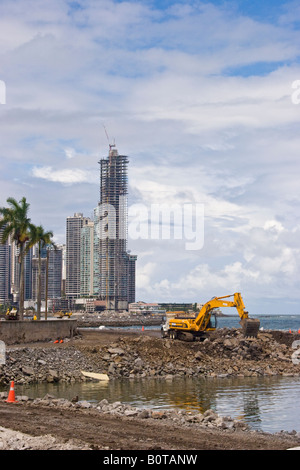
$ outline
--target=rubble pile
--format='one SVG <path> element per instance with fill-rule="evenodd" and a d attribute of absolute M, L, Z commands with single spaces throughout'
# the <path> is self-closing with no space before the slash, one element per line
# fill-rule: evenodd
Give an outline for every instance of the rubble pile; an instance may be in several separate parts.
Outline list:
<path fill-rule="evenodd" d="M 250 431 L 249 425 L 241 420 L 236 420 L 228 416 L 220 416 L 214 410 L 210 409 L 202 413 L 195 411 L 189 411 L 181 409 L 154 410 L 150 409 L 134 407 L 128 404 L 122 403 L 119 401 L 110 403 L 105 399 L 95 403 L 87 401 L 77 401 L 77 399 L 70 400 L 63 398 L 56 398 L 48 393 L 42 398 L 38 398 L 32 399 L 27 396 L 17 396 L 16 399 L 19 404 L 22 403 L 33 406 L 44 406 L 51 407 L 72 408 L 73 410 L 82 409 L 92 409 L 97 410 L 101 413 L 111 414 L 120 417 L 125 416 L 131 418 L 165 420 L 171 421 L 182 426 L 200 425 L 209 428 L 216 428 L 224 430 L 229 430 L 233 431 L 238 430 Z M 0 400 L 5 400 L 8 395 L 4 392 L 0 392 Z"/>
<path fill-rule="evenodd" d="M 9 348 L 7 352 L 6 364 L 0 366 L 0 385 L 8 385 L 12 379 L 19 384 L 25 384 L 41 382 L 68 382 L 89 380 L 81 374 L 81 370 L 92 372 L 105 373 L 111 378 L 145 378 L 200 377 L 250 377 L 279 375 L 286 376 L 300 376 L 300 366 L 291 359 L 295 351 L 292 347 L 293 341 L 300 338 L 298 334 L 293 335 L 288 333 L 260 332 L 257 338 L 245 338 L 239 329 L 223 329 L 215 332 L 207 339 L 202 342 L 186 342 L 149 336 L 145 333 L 135 336 L 119 336 L 117 342 L 111 343 L 87 345 L 79 340 L 74 341 L 62 347 L 52 344 L 45 348 L 35 348 L 27 347 Z"/>
<path fill-rule="evenodd" d="M 38 348 L 22 347 L 24 348 L 9 348 L 6 354 L 6 361 L 5 365 L 0 365 L 0 385 L 8 385 L 12 379 L 18 384 L 26 384 L 48 382 L 48 383 L 59 382 L 68 382 L 84 380 L 80 371 L 90 366 L 89 361 L 83 354 L 74 347 L 62 349 L 58 347 Z"/>
<path fill-rule="evenodd" d="M 245 338 L 239 329 L 224 329 L 216 332 L 203 342 L 186 342 L 142 336 L 136 338 L 120 337 L 119 342 L 107 346 L 88 348 L 84 350 L 85 355 L 93 356 L 93 360 L 97 362 L 98 368 L 112 377 L 127 377 L 131 378 L 138 377 L 166 377 L 181 376 L 194 377 L 261 376 L 269 375 L 300 376 L 300 366 L 293 363 L 292 335 L 288 334 L 281 336 L 281 342 L 277 341 L 273 334 L 268 332 L 259 333 L 258 338 Z"/>

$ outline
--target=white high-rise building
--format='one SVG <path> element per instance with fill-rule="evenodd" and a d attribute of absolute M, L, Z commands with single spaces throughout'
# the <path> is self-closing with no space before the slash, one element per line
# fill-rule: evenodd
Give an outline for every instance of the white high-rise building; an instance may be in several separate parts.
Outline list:
<path fill-rule="evenodd" d="M 84 217 L 82 213 L 75 213 L 74 216 L 67 217 L 66 224 L 66 296 L 70 298 L 79 298 L 81 290 L 80 285 L 80 267 L 81 245 L 81 231 L 84 225 L 86 225 L 91 219 Z"/>

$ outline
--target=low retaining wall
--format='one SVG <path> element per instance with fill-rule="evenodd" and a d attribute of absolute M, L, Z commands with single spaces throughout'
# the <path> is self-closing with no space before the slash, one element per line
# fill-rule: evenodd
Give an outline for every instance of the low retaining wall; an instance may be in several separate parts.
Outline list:
<path fill-rule="evenodd" d="M 35 320 L 21 321 L 12 320 L 0 321 L 0 340 L 4 341 L 4 343 L 8 345 L 33 342 L 42 341 L 48 341 L 66 338 L 71 338 L 78 334 L 77 329 L 77 320 L 66 319 L 64 320 L 43 320 L 39 321 Z"/>

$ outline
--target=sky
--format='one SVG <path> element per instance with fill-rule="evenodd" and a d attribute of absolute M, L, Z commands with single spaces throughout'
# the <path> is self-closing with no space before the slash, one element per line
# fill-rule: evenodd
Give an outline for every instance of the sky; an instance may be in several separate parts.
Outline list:
<path fill-rule="evenodd" d="M 30 204 L 31 222 L 53 231 L 56 243 L 65 243 L 66 217 L 79 212 L 90 218 L 99 201 L 99 160 L 108 156 L 109 144 L 115 144 L 120 154 L 128 156 L 129 193 L 128 198 L 128 249 L 137 256 L 136 300 L 148 302 L 205 302 L 214 297 L 241 292 L 249 314 L 300 314 L 300 193 L 299 189 L 300 113 L 300 7 L 297 1 L 284 1 L 114 0 L 0 0 L 0 206 L 5 206 L 8 196 L 20 200 L 24 195 Z M 158 232 L 154 210 L 162 210 L 165 232 Z"/>

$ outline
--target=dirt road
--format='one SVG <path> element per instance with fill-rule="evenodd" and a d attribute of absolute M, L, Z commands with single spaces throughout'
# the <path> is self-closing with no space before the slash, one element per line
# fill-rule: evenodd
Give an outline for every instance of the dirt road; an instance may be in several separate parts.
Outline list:
<path fill-rule="evenodd" d="M 298 445 L 300 441 L 290 436 L 277 436 L 266 434 L 238 431 L 225 433 L 221 431 L 200 428 L 186 429 L 167 422 L 149 419 L 145 420 L 135 418 L 119 417 L 103 414 L 91 409 L 83 410 L 62 409 L 13 403 L 1 403 L 0 404 L 0 426 L 5 427 L 34 436 L 53 435 L 62 442 L 76 439 L 78 450 L 86 445 L 95 450 L 216 450 L 283 450 Z"/>

